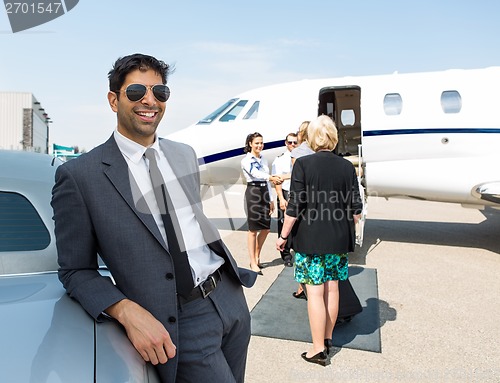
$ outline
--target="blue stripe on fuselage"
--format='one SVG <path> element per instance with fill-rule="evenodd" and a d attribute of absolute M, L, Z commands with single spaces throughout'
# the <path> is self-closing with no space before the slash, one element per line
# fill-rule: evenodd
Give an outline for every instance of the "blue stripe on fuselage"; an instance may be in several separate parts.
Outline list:
<path fill-rule="evenodd" d="M 420 134 L 444 133 L 451 134 L 476 133 L 500 133 L 500 129 L 478 128 L 438 128 L 434 129 L 404 129 L 382 130 L 378 130 L 364 131 L 363 134 L 364 137 L 376 136 L 397 135 Z"/>
<path fill-rule="evenodd" d="M 219 161 L 235 157 L 244 154 L 244 147 L 238 148 L 210 155 L 197 159 L 200 165 Z M 273 149 L 281 146 L 285 149 L 284 145 L 283 140 L 278 140 L 280 141 L 266 142 L 264 144 L 265 149 Z"/>
<path fill-rule="evenodd" d="M 363 137 L 385 136 L 394 135 L 429 134 L 444 133 L 449 134 L 478 133 L 493 133 L 500 134 L 500 129 L 494 128 L 438 128 L 434 129 L 403 129 L 381 130 L 372 130 L 363 132 Z M 198 159 L 199 164 L 208 164 L 238 156 L 244 153 L 242 147 L 234 149 L 214 154 Z M 283 140 L 268 142 L 265 143 L 265 149 L 272 149 L 283 146 Z"/>

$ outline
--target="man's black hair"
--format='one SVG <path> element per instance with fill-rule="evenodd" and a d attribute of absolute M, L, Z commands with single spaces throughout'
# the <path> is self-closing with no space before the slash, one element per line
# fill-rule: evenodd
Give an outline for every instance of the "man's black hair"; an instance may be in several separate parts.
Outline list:
<path fill-rule="evenodd" d="M 122 57 L 117 60 L 108 74 L 110 91 L 117 92 L 121 89 L 127 75 L 134 70 L 142 70 L 140 71 L 152 70 L 161 76 L 163 84 L 166 84 L 168 76 L 171 72 L 170 66 L 164 62 L 153 57 L 146 55 L 137 53 L 128 56 Z"/>

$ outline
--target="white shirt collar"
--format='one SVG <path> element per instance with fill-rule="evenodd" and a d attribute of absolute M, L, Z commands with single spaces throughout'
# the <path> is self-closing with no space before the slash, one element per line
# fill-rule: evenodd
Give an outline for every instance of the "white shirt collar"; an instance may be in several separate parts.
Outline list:
<path fill-rule="evenodd" d="M 116 130 L 115 129 L 114 134 L 115 140 L 121 152 L 133 163 L 137 164 L 141 161 L 144 154 L 147 148 L 136 142 L 129 139 Z M 154 143 L 151 146 L 158 154 L 160 149 L 159 144 L 156 134 Z"/>
<path fill-rule="evenodd" d="M 248 152 L 247 155 L 249 157 L 252 159 L 254 159 L 258 161 L 260 161 L 262 159 L 262 155 L 261 155 L 258 157 L 255 156 L 251 153 L 253 152 Z"/>

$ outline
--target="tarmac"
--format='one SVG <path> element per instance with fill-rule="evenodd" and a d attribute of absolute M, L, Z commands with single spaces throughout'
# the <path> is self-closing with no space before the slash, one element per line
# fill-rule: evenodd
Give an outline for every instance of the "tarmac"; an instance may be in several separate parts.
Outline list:
<path fill-rule="evenodd" d="M 468 209 L 456 204 L 420 201 L 410 199 L 369 197 L 363 246 L 350 256 L 350 264 L 377 270 L 382 353 L 378 353 L 346 348 L 335 348 L 330 363 L 325 367 L 304 362 L 299 355 L 308 349 L 309 343 L 253 336 L 250 343 L 245 383 L 287 382 L 500 382 L 500 211 Z M 244 185 L 234 185 L 226 188 L 218 187 L 209 189 L 205 196 L 204 206 L 205 212 L 219 228 L 224 241 L 241 267 L 248 267 L 247 240 L 243 202 Z M 266 292 L 284 267 L 279 254 L 275 249 L 276 225 L 274 221 L 271 232 L 264 245 L 260 261 L 267 265 L 253 287 L 244 290 L 250 311 Z"/>

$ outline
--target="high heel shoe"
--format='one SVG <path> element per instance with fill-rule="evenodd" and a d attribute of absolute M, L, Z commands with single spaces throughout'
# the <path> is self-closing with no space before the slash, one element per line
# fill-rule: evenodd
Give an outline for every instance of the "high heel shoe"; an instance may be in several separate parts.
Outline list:
<path fill-rule="evenodd" d="M 265 268 L 265 265 L 262 264 L 260 260 L 260 259 L 261 258 L 257 259 L 257 266 L 261 269 Z"/>
<path fill-rule="evenodd" d="M 330 354 L 330 348 L 334 347 L 333 346 L 333 344 L 332 339 L 324 339 L 324 343 L 327 356 L 328 355 Z"/>
<path fill-rule="evenodd" d="M 292 293 L 293 297 L 299 299 L 303 299 L 307 300 L 307 299 L 306 295 L 304 291 L 299 292 L 301 293 L 294 292 Z"/>
<path fill-rule="evenodd" d="M 307 352 L 302 353 L 301 356 L 305 361 L 312 363 L 318 364 L 322 366 L 326 366 L 327 357 L 325 353 L 325 351 L 322 351 L 317 354 L 311 357 L 307 357 Z"/>
<path fill-rule="evenodd" d="M 259 269 L 258 271 L 253 269 L 252 268 L 250 264 L 250 269 L 255 272 L 259 275 L 261 275 L 262 277 L 263 274 L 261 270 Z"/>

